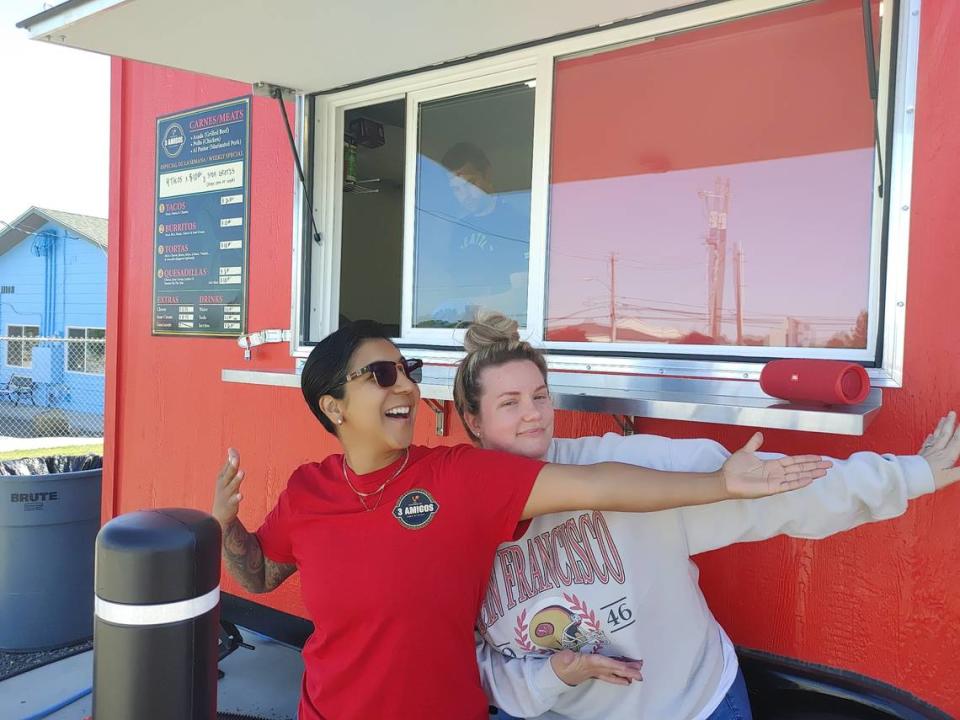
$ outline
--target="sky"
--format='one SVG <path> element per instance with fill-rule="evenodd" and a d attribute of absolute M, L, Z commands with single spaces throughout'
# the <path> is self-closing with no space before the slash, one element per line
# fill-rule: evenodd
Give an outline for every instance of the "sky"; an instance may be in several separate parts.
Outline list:
<path fill-rule="evenodd" d="M 730 181 L 724 309 L 730 314 L 734 306 L 733 243 L 739 243 L 743 251 L 745 332 L 762 336 L 788 316 L 815 322 L 818 340 L 825 341 L 836 332 L 850 330 L 868 303 L 873 154 L 870 148 L 730 165 L 556 184 L 551 188 L 551 250 L 548 318 L 575 318 L 564 322 L 608 321 L 610 256 L 615 253 L 617 295 L 625 306 L 620 315 L 643 319 L 650 327 L 677 329 L 680 334 L 705 328 L 707 291 L 706 210 L 698 191 L 712 189 L 717 176 Z M 735 335 L 731 316 L 722 329 Z"/>
<path fill-rule="evenodd" d="M 51 4 L 32 0 L 4 0 L 0 5 L 0 65 L 3 81 L 3 99 L 0 103 L 0 221 L 11 222 L 32 205 L 107 218 L 109 153 L 109 57 L 29 40 L 27 31 L 16 28 L 16 23 L 39 12 Z"/>

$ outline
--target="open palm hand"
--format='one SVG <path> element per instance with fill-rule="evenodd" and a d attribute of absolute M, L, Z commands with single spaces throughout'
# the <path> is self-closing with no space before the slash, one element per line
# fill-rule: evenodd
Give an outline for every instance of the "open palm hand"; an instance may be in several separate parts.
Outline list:
<path fill-rule="evenodd" d="M 818 455 L 808 455 L 786 456 L 772 460 L 764 460 L 754 455 L 764 441 L 760 432 L 754 434 L 744 446 L 728 458 L 721 470 L 726 490 L 733 496 L 739 498 L 755 498 L 795 490 L 809 485 L 812 481 L 825 475 L 832 463 L 824 460 Z"/>
<path fill-rule="evenodd" d="M 933 432 L 929 435 L 918 453 L 930 464 L 936 488 L 940 489 L 956 482 L 960 481 L 960 467 L 956 467 L 960 456 L 960 425 L 958 425 L 956 412 L 952 411 L 942 418 Z"/>

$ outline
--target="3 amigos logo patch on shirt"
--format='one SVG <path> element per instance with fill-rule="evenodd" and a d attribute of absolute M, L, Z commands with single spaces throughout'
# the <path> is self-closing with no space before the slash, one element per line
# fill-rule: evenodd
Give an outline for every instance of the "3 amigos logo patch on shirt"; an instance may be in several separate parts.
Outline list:
<path fill-rule="evenodd" d="M 420 529 L 429 524 L 439 509 L 439 505 L 433 497 L 426 491 L 422 489 L 412 489 L 399 498 L 393 510 L 393 514 L 404 528 L 413 529 Z"/>

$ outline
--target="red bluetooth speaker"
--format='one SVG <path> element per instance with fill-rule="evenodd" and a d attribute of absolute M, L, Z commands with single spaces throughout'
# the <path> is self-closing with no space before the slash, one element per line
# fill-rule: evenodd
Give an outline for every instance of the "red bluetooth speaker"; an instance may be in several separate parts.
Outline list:
<path fill-rule="evenodd" d="M 785 359 L 768 362 L 760 373 L 760 386 L 766 394 L 792 402 L 853 405 L 863 402 L 869 394 L 870 388 L 869 378 L 864 368 L 858 364 L 842 361 L 811 359 Z"/>

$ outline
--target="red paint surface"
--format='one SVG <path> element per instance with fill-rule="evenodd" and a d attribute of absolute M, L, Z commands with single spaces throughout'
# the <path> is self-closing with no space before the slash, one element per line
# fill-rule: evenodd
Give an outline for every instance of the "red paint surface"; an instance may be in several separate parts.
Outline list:
<path fill-rule="evenodd" d="M 248 93 L 243 85 L 115 59 L 113 85 L 108 333 L 107 425 L 104 516 L 142 508 L 169 506 L 209 507 L 213 480 L 229 444 L 240 448 L 247 473 L 241 517 L 252 528 L 260 522 L 296 465 L 338 450 L 292 389 L 222 383 L 220 369 L 293 367 L 285 345 L 261 347 L 247 365 L 233 340 L 160 338 L 150 336 L 155 117 Z M 730 548 L 701 557 L 702 584 L 715 614 L 737 643 L 862 673 L 903 688 L 955 715 L 960 715 L 960 581 L 959 488 L 916 501 L 904 517 L 816 543 L 782 539 Z M 841 457 L 860 449 L 906 453 L 915 449 L 943 411 L 960 405 L 960 332 L 952 318 L 960 256 L 958 241 L 960 158 L 960 86 L 955 79 L 960 60 L 960 5 L 946 0 L 926 0 L 923 9 L 907 315 L 906 374 L 903 390 L 885 391 L 882 411 L 863 438 L 768 431 L 766 447 L 787 452 L 817 451 Z M 272 100 L 253 99 L 250 212 L 250 329 L 289 326 L 292 166 L 278 111 Z M 732 448 L 746 440 L 752 429 L 641 420 L 639 430 L 677 437 L 712 437 Z M 569 437 L 615 430 L 613 422 L 604 416 L 560 412 L 558 434 Z M 255 599 L 290 612 L 303 613 L 295 578 L 273 594 Z M 434 445 L 433 414 L 420 406 L 417 442 Z M 466 440 L 457 427 L 445 443 Z M 244 594 L 228 577 L 224 590 Z"/>
<path fill-rule="evenodd" d="M 551 182 L 556 183 L 716 166 L 870 147 L 873 141 L 872 116 L 867 94 L 861 1 L 841 0 L 826 4 L 817 3 L 660 38 L 619 50 L 558 62 L 556 71 L 552 131 Z M 768 98 L 790 93 L 790 102 L 772 103 Z"/>

